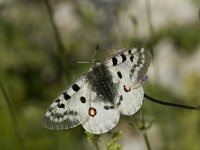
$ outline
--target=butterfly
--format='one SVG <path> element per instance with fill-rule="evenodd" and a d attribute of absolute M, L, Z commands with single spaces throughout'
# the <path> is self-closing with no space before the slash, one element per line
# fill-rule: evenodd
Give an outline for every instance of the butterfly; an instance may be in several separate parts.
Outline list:
<path fill-rule="evenodd" d="M 150 51 L 144 50 L 144 48 L 130 48 L 121 50 L 106 58 L 101 62 L 94 61 L 89 71 L 81 76 L 57 97 L 49 107 L 46 112 L 44 118 L 44 126 L 49 129 L 54 130 L 66 129 L 75 127 L 81 124 L 85 130 L 91 133 L 96 134 L 101 134 L 109 131 L 116 126 L 120 118 L 120 114 L 127 115 L 132 115 L 138 111 L 142 105 L 143 100 L 144 96 L 144 92 L 141 85 L 143 80 L 146 75 L 147 70 L 149 66 L 151 58 L 152 57 Z"/>

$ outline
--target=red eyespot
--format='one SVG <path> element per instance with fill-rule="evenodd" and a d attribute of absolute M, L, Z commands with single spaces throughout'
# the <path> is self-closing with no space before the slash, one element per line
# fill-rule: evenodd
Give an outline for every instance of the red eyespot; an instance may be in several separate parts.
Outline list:
<path fill-rule="evenodd" d="M 127 85 L 122 86 L 124 87 L 124 91 L 127 92 L 131 91 L 131 88 Z"/>
<path fill-rule="evenodd" d="M 88 111 L 89 115 L 93 117 L 96 116 L 97 112 L 95 108 L 91 107 L 90 107 Z"/>

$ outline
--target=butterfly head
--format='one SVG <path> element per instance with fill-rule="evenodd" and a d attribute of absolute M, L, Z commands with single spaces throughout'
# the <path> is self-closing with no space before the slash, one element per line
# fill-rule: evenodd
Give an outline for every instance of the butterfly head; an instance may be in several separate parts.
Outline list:
<path fill-rule="evenodd" d="M 92 65 L 94 66 L 98 66 L 101 62 L 95 59 L 93 60 L 92 61 Z"/>
<path fill-rule="evenodd" d="M 92 69 L 93 68 L 98 66 L 102 63 L 101 62 L 96 60 L 97 59 L 93 59 L 92 61 L 92 65 L 90 69 L 91 71 Z"/>

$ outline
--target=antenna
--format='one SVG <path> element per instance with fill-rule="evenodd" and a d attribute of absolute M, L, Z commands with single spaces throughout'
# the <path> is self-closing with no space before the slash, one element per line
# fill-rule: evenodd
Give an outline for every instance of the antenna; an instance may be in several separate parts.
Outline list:
<path fill-rule="evenodd" d="M 95 61 L 95 57 L 98 50 L 99 50 L 99 46 L 97 45 L 92 58 L 93 63 Z"/>
<path fill-rule="evenodd" d="M 97 62 L 95 58 L 96 55 L 98 50 L 99 50 L 99 46 L 97 45 L 93 55 L 91 63 L 90 61 L 78 61 L 72 60 L 72 62 L 76 63 L 85 64 L 89 64 L 87 63 L 95 64 L 93 63 Z"/>
<path fill-rule="evenodd" d="M 72 60 L 72 62 L 76 63 L 85 64 L 91 63 L 93 62 L 82 61 L 78 61 Z"/>

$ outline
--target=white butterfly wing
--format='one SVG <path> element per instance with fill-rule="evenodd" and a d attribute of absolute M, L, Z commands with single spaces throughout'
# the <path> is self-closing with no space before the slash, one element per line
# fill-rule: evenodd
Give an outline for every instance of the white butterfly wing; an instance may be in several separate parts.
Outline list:
<path fill-rule="evenodd" d="M 119 110 L 114 107 L 114 106 L 99 99 L 98 99 L 95 101 L 91 102 L 91 111 L 93 114 L 92 110 L 93 111 L 95 111 L 94 114 L 96 115 L 90 115 L 89 119 L 86 123 L 82 124 L 85 130 L 94 134 L 101 134 L 107 132 L 117 125 L 118 121 L 119 121 L 120 115 Z"/>
<path fill-rule="evenodd" d="M 82 76 L 70 86 L 70 88 L 65 91 L 57 98 L 53 102 L 49 107 L 46 113 L 45 112 L 44 122 L 44 126 L 49 129 L 55 130 L 72 128 L 78 125 L 87 121 L 89 117 L 88 110 L 90 106 L 90 90 L 88 87 L 85 76 Z"/>
<path fill-rule="evenodd" d="M 110 68 L 117 69 L 115 68 L 124 69 L 128 75 L 129 74 L 130 74 L 130 78 L 134 83 L 136 79 L 138 81 L 136 82 L 141 82 L 143 79 L 149 66 L 152 55 L 151 55 L 150 51 L 146 50 L 144 50 L 144 48 L 137 49 L 135 48 L 131 48 L 129 49 L 121 50 L 113 55 L 109 57 L 107 57 L 103 63 Z"/>
<path fill-rule="evenodd" d="M 105 63 L 112 75 L 113 81 L 114 83 L 118 83 L 119 85 L 117 93 L 115 99 L 115 104 L 123 115 L 131 115 L 138 111 L 138 110 L 142 105 L 144 94 L 143 87 L 142 89 L 141 83 L 145 75 L 149 65 L 151 57 L 151 55 L 149 51 L 144 51 L 144 49 L 142 49 L 138 50 L 134 48 L 132 49 L 124 50 L 120 51 L 114 55 L 106 59 L 104 63 Z"/>

